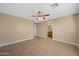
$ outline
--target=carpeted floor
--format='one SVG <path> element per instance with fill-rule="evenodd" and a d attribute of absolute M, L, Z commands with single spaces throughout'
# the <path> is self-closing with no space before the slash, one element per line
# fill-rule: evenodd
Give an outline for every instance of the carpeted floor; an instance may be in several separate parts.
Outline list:
<path fill-rule="evenodd" d="M 19 43 L 10 45 L 0 48 L 0 55 L 9 55 L 16 56 L 14 55 L 19 56 L 78 56 L 79 55 L 79 51 L 77 47 L 69 44 L 56 41 L 52 40 L 39 37 L 35 37 L 34 39 L 29 40 Z"/>

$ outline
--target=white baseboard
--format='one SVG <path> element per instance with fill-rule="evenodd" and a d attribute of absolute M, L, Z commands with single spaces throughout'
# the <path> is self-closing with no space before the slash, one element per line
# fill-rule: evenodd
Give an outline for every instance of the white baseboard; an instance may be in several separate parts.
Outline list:
<path fill-rule="evenodd" d="M 33 36 L 32 38 L 28 38 L 16 41 L 6 43 L 2 44 L 0 44 L 0 48 L 1 47 L 13 44 L 17 43 L 28 40 L 35 38 Z"/>
<path fill-rule="evenodd" d="M 66 43 L 77 46 L 78 48 L 79 46 L 77 43 L 69 42 L 61 40 L 59 40 L 53 39 L 53 40 L 62 42 Z"/>
<path fill-rule="evenodd" d="M 79 44 L 71 42 L 61 40 L 53 39 L 51 40 L 53 40 L 66 43 L 77 46 L 79 49 Z M 48 38 L 40 35 L 36 35 L 43 38 Z"/>
<path fill-rule="evenodd" d="M 66 41 L 61 40 L 51 39 L 53 40 L 66 43 L 77 46 L 79 49 L 79 44 Z M 48 38 L 40 35 L 36 35 L 43 38 Z"/>
<path fill-rule="evenodd" d="M 78 43 L 74 43 L 61 40 L 59 40 L 53 39 L 53 40 L 66 43 L 77 46 L 79 49 L 79 44 Z"/>
<path fill-rule="evenodd" d="M 37 35 L 38 37 L 47 38 L 47 37 L 39 35 Z"/>

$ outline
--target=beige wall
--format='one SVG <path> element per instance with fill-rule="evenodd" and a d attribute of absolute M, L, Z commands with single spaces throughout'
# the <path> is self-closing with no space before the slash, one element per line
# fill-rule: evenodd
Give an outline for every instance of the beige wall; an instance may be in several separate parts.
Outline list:
<path fill-rule="evenodd" d="M 77 23 L 76 25 L 77 21 L 77 17 L 76 16 L 78 15 L 73 15 L 71 16 L 67 16 L 55 19 L 51 20 L 52 24 L 53 38 L 54 39 L 62 41 L 65 41 L 73 43 L 77 43 Z M 37 33 L 39 36 L 42 35 L 45 37 L 47 36 L 47 23 L 51 21 L 46 21 L 48 22 L 41 22 L 37 24 Z"/>
<path fill-rule="evenodd" d="M 48 26 L 47 22 L 39 22 L 41 23 L 37 23 L 36 26 L 36 32 L 37 36 L 45 37 L 46 39 L 47 35 L 47 32 L 48 28 L 47 24 Z"/>
<path fill-rule="evenodd" d="M 8 15 L 4 14 L 1 14 L 0 12 L 0 44 L 7 43 L 20 40 L 30 38 L 34 37 L 33 36 L 33 30 L 34 32 L 33 28 L 34 30 L 33 26 L 34 26 L 32 21 L 30 20 L 18 17 Z M 53 27 L 52 25 L 53 33 L 53 39 L 59 40 L 66 41 L 74 43 L 77 43 L 75 42 L 79 43 L 79 35 L 78 37 L 79 33 L 79 30 L 78 32 L 79 27 L 78 24 L 79 26 L 79 14 L 75 14 L 77 15 L 68 16 L 64 17 L 51 20 L 49 20 L 53 22 L 52 23 Z M 47 35 L 48 27 L 48 22 L 50 21 L 45 21 L 47 22 L 41 22 L 36 24 L 36 35 L 38 36 L 45 37 L 46 39 Z M 78 21 L 77 19 L 78 17 Z M 78 33 L 78 36 L 77 34 Z"/>
<path fill-rule="evenodd" d="M 77 35 L 76 29 L 77 31 L 76 24 L 77 19 L 74 17 L 77 15 L 72 15 L 74 16 L 70 16 L 59 18 L 60 19 L 55 19 L 52 24 L 53 24 L 53 32 L 54 36 L 53 34 L 53 39 L 56 39 L 57 40 L 70 42 L 77 43 L 77 37 L 76 33 Z"/>
<path fill-rule="evenodd" d="M 33 22 L 30 20 L 18 17 L 8 15 L 4 14 L 1 14 L 0 12 L 0 44 L 12 42 L 21 40 L 31 38 L 33 37 Z"/>

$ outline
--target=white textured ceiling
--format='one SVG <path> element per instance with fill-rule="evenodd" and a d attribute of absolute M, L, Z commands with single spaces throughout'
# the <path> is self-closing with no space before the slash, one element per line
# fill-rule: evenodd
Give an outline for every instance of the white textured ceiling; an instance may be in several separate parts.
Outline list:
<path fill-rule="evenodd" d="M 33 17 L 31 17 L 31 15 L 36 13 L 38 11 L 43 11 L 49 13 L 50 15 L 47 20 L 56 18 L 65 16 L 74 14 L 75 13 L 79 12 L 79 4 L 77 3 L 58 3 L 58 7 L 54 8 L 50 7 L 52 6 L 50 5 L 54 3 L 0 3 L 0 12 L 3 13 L 10 14 L 8 15 L 18 16 L 30 19 L 34 21 L 35 22 L 40 22 L 38 21 Z"/>

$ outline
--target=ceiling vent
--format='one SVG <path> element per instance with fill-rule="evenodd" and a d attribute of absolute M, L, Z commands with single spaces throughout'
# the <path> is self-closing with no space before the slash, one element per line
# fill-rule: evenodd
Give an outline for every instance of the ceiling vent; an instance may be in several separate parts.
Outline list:
<path fill-rule="evenodd" d="M 58 5 L 58 3 L 54 3 L 50 6 L 53 8 L 57 7 Z"/>

